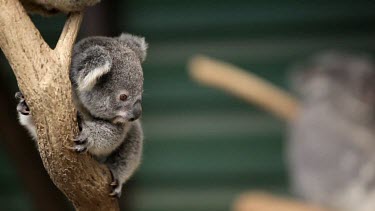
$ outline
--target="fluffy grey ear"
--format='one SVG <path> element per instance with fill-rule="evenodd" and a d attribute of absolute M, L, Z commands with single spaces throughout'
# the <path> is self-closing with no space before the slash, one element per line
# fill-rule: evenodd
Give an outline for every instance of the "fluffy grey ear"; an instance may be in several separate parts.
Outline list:
<path fill-rule="evenodd" d="M 146 58 L 148 45 L 146 42 L 144 37 L 135 36 L 130 34 L 124 33 L 119 36 L 119 41 L 123 42 L 131 49 L 136 53 L 142 63 Z"/>
<path fill-rule="evenodd" d="M 97 45 L 95 45 L 86 49 L 83 53 L 76 53 L 72 60 L 71 75 L 71 80 L 73 79 L 79 91 L 87 91 L 93 88 L 99 78 L 106 74 L 110 71 L 112 64 L 112 60 L 110 56 L 109 52 L 102 47 Z"/>

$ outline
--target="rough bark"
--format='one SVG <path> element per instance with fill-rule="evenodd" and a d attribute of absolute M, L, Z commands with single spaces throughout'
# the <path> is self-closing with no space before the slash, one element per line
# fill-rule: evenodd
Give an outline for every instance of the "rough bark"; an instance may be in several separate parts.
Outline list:
<path fill-rule="evenodd" d="M 68 18 L 55 49 L 51 49 L 43 39 L 21 5 L 18 0 L 0 0 L 0 46 L 9 62 L 17 79 L 18 84 L 26 99 L 37 127 L 38 141 L 38 147 L 44 166 L 54 183 L 68 198 L 77 210 L 118 210 L 118 204 L 117 200 L 109 197 L 110 189 L 110 174 L 108 169 L 100 165 L 87 154 L 79 155 L 69 149 L 73 144 L 72 140 L 77 135 L 78 131 L 76 120 L 76 112 L 72 103 L 71 88 L 68 76 L 71 56 L 71 52 L 82 17 L 80 13 L 71 14 Z"/>
<path fill-rule="evenodd" d="M 31 138 L 21 126 L 16 118 L 16 108 L 14 96 L 14 90 L 12 94 L 8 87 L 1 82 L 0 87 L 0 133 L 3 138 L 0 143 L 5 152 L 10 159 L 10 163 L 14 166 L 18 175 L 16 182 L 21 184 L 24 189 L 28 194 L 32 202 L 32 210 L 45 211 L 65 211 L 72 210 L 64 196 L 54 185 L 45 171 L 39 155 L 35 147 L 35 143 L 29 139 Z M 0 75 L 0 81 L 4 82 L 4 78 Z"/>

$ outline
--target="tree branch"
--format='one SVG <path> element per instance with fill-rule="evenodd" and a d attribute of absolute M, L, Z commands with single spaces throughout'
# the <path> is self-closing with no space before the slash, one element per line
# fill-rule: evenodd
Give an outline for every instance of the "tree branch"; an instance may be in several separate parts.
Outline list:
<path fill-rule="evenodd" d="M 63 64 L 70 63 L 70 59 L 72 55 L 72 49 L 74 45 L 75 40 L 77 36 L 81 22 L 82 22 L 83 14 L 79 12 L 75 12 L 70 14 L 67 19 L 61 34 L 54 50 L 52 51 L 56 52 L 50 56 L 57 56 L 56 60 L 60 60 L 58 61 Z M 45 87 L 52 82 L 54 77 L 56 73 L 56 71 L 60 71 L 60 69 L 55 69 L 54 71 L 50 71 L 48 72 L 44 70 L 43 73 L 43 77 L 41 81 L 41 87 Z M 69 73 L 69 69 L 68 67 L 66 74 L 67 76 Z"/>
<path fill-rule="evenodd" d="M 72 47 L 81 22 L 82 14 L 73 14 L 68 19 L 55 50 L 51 50 L 33 24 L 18 0 L 0 0 L 0 46 L 8 60 L 16 76 L 19 87 L 24 94 L 31 111 L 37 128 L 38 140 L 38 147 L 43 163 L 53 182 L 72 202 L 77 210 L 118 210 L 118 201 L 109 197 L 110 189 L 109 184 L 111 180 L 109 170 L 105 167 L 99 164 L 88 155 L 79 155 L 71 151 L 68 146 L 72 145 L 72 139 L 77 135 L 78 131 L 76 120 L 76 112 L 72 102 L 71 87 L 68 75 L 70 64 Z"/>
<path fill-rule="evenodd" d="M 33 210 L 44 211 L 64 211 L 71 210 L 66 201 L 63 195 L 54 185 L 45 171 L 38 152 L 35 149 L 35 143 L 29 140 L 30 136 L 26 132 L 15 117 L 16 113 L 14 95 L 10 87 L 5 85 L 5 83 L 0 83 L 0 132 L 3 138 L 0 143 L 3 148 L 11 160 L 19 176 L 17 183 L 21 183 L 24 188 L 29 194 L 32 201 Z M 0 74 L 0 82 L 7 78 L 1 77 L 5 74 Z"/>
<path fill-rule="evenodd" d="M 316 205 L 304 203 L 303 202 L 286 198 L 278 197 L 266 193 L 258 192 L 247 192 L 249 193 L 244 193 L 239 196 L 234 202 L 232 210 L 235 211 L 333 211 L 333 210 L 320 207 Z"/>
<path fill-rule="evenodd" d="M 65 24 L 59 39 L 56 45 L 55 50 L 55 51 L 59 52 L 60 57 L 65 58 L 70 58 L 71 56 L 72 48 L 79 30 L 79 27 L 82 21 L 83 15 L 77 12 L 75 13 L 70 14 Z"/>
<path fill-rule="evenodd" d="M 293 120 L 298 112 L 299 106 L 298 101 L 293 97 L 284 91 L 276 87 L 270 83 L 247 71 L 241 69 L 230 64 L 202 56 L 197 56 L 192 58 L 189 64 L 189 68 L 192 78 L 203 84 L 218 88 L 226 91 L 250 103 L 254 103 L 259 105 L 263 108 L 280 117 L 286 120 Z"/>
<path fill-rule="evenodd" d="M 51 50 L 46 42 L 44 41 L 39 32 L 34 26 L 29 16 L 25 15 L 26 13 L 23 7 L 19 3 L 12 0 L 0 0 L 0 23 L 0 45 L 5 55 L 13 68 L 15 74 L 20 85 L 23 86 L 25 80 L 35 83 L 39 80 L 39 76 L 38 72 L 30 72 L 34 70 L 33 66 L 35 62 L 31 60 L 35 58 L 35 53 L 46 55 L 51 55 Z M 41 60 L 36 63 L 45 63 L 45 58 L 37 58 Z M 18 77 L 21 75 L 29 75 L 26 77 Z"/>

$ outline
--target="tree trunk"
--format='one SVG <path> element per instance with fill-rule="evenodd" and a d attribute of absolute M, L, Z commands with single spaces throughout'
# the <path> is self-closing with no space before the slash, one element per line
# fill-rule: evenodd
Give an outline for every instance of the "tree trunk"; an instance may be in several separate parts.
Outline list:
<path fill-rule="evenodd" d="M 45 171 L 39 155 L 35 147 L 35 143 L 30 138 L 25 129 L 20 125 L 16 116 L 16 108 L 14 96 L 14 90 L 10 91 L 8 86 L 1 82 L 0 87 L 0 133 L 3 138 L 0 143 L 8 157 L 11 159 L 11 163 L 14 167 L 19 177 L 18 177 L 16 182 L 21 184 L 28 193 L 28 195 L 32 201 L 32 210 L 45 211 L 65 211 L 72 210 L 65 199 L 63 195 L 54 185 Z M 4 78 L 2 77 L 0 72 L 0 81 L 4 82 Z"/>
<path fill-rule="evenodd" d="M 72 47 L 76 37 L 82 17 L 80 13 L 71 14 L 68 18 L 55 49 L 51 49 L 43 39 L 18 0 L 0 0 L 0 46 L 8 60 L 16 77 L 20 89 L 23 93 L 33 115 L 33 119 L 37 127 L 38 141 L 38 149 L 44 165 L 53 182 L 68 198 L 73 204 L 77 210 L 119 210 L 117 200 L 109 197 L 110 189 L 109 184 L 111 179 L 109 170 L 104 166 L 100 165 L 87 154 L 77 154 L 69 149 L 73 144 L 73 138 L 79 133 L 76 121 L 76 112 L 72 102 L 71 87 L 68 75 L 70 64 Z"/>

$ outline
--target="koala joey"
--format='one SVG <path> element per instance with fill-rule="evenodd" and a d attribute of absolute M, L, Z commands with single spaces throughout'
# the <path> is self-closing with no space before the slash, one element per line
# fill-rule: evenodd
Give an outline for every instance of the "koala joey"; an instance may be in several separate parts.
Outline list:
<path fill-rule="evenodd" d="M 21 3 L 28 12 L 32 13 L 36 13 L 42 15 L 51 15 L 56 14 L 60 12 L 67 13 L 71 12 L 80 11 L 84 9 L 85 7 L 92 6 L 97 3 L 101 1 L 99 0 L 20 0 Z"/>
<path fill-rule="evenodd" d="M 342 210 L 371 211 L 375 210 L 375 66 L 373 60 L 364 55 L 357 55 L 332 51 L 317 55 L 304 65 L 298 65 L 294 76 L 295 88 L 301 93 L 301 110 L 299 115 L 291 124 L 287 152 L 290 170 L 291 181 L 294 191 L 303 198 L 311 202 Z"/>
<path fill-rule="evenodd" d="M 87 151 L 101 162 L 105 163 L 111 171 L 113 179 L 111 196 L 120 196 L 123 183 L 129 179 L 140 163 L 142 150 L 143 134 L 139 118 L 142 112 L 143 73 L 141 65 L 146 56 L 147 44 L 143 38 L 127 34 L 114 38 L 104 37 L 93 37 L 87 38 L 77 43 L 74 48 L 70 73 L 74 103 L 78 111 L 80 134 L 75 138 L 73 149 L 80 154 Z M 26 127 L 36 140 L 36 134 L 30 111 L 21 93 L 17 93 L 16 97 L 19 101 L 17 108 L 19 115 L 20 123 Z"/>

